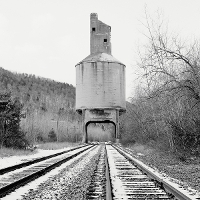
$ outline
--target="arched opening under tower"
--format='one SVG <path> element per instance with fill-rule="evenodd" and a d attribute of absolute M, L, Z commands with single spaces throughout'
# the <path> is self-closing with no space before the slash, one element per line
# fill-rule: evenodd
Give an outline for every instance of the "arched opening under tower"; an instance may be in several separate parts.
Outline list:
<path fill-rule="evenodd" d="M 114 142 L 116 137 L 116 124 L 113 122 L 109 120 L 104 120 L 106 121 L 90 121 L 86 123 L 85 130 L 89 142 L 95 142 L 93 141 L 100 142 L 105 142 L 110 141 Z"/>
<path fill-rule="evenodd" d="M 89 124 L 92 123 L 101 123 L 99 124 L 106 123 L 110 123 L 114 124 L 114 129 L 115 131 L 114 138 L 117 143 L 119 140 L 119 110 L 117 109 L 101 109 L 97 108 L 99 109 L 86 109 L 82 110 L 82 118 L 83 136 L 82 141 L 85 143 L 89 142 L 88 141 L 88 131 L 87 129 Z"/>

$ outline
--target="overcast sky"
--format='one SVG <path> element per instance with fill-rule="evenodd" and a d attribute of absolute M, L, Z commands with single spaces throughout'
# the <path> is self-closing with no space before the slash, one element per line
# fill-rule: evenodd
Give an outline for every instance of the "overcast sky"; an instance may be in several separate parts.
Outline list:
<path fill-rule="evenodd" d="M 62 82 L 66 82 L 75 86 L 75 65 L 90 54 L 90 13 L 97 13 L 100 20 L 112 27 L 111 37 L 112 49 L 112 55 L 126 65 L 127 89 L 127 98 L 131 96 L 133 91 L 136 67 L 135 66 L 138 45 L 143 38 L 141 21 L 144 21 L 144 16 L 145 6 L 152 17 L 158 9 L 163 13 L 168 22 L 169 29 L 183 37 L 188 38 L 192 37 L 199 38 L 200 34 L 200 10 L 200 0 L 104 0 L 10 0 L 0 0 L 0 66 L 4 68 L 15 72 L 32 74 Z"/>

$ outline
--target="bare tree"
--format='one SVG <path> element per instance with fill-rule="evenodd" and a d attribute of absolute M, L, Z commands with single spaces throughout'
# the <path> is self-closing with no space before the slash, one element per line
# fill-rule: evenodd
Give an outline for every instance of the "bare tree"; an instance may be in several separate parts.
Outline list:
<path fill-rule="evenodd" d="M 147 100 L 137 105 L 137 109 L 141 110 L 140 121 L 143 121 L 143 129 L 149 130 L 148 133 L 154 131 L 157 138 L 167 135 L 171 149 L 179 150 L 177 149 L 186 150 L 187 148 L 194 147 L 198 149 L 200 145 L 200 134 L 199 136 L 200 127 L 199 122 L 200 112 L 200 44 L 196 41 L 189 45 L 181 41 L 178 36 L 173 36 L 168 33 L 166 24 L 161 20 L 161 24 L 157 24 L 146 14 L 146 21 L 145 25 L 147 32 L 146 36 L 148 41 L 144 48 L 143 53 L 140 52 L 140 60 L 137 65 L 143 70 L 142 80 L 143 82 L 141 85 L 146 92 L 144 96 Z M 143 105 L 143 110 L 141 105 Z"/>

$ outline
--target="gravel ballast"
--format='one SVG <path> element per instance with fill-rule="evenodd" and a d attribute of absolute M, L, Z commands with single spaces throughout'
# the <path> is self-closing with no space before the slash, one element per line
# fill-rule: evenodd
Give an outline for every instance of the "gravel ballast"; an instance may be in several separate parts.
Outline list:
<path fill-rule="evenodd" d="M 29 190 L 29 192 L 21 198 L 19 199 L 28 200 L 40 200 L 38 199 L 48 200 L 77 199 L 86 199 L 86 195 L 87 189 L 89 186 L 91 182 L 91 175 L 94 171 L 98 162 L 98 160 L 100 156 L 100 152 L 102 148 L 102 146 L 97 146 L 82 157 L 71 164 L 62 170 L 61 169 L 60 173 L 51 177 L 46 181 L 45 182 L 40 184 L 37 188 L 33 190 Z"/>

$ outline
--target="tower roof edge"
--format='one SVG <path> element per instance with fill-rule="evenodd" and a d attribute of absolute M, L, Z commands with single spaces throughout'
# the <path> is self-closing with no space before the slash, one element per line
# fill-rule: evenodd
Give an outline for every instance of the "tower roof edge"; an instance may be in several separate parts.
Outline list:
<path fill-rule="evenodd" d="M 85 63 L 89 62 L 87 63 L 94 62 L 108 62 L 117 63 L 125 66 L 125 64 L 124 64 L 115 58 L 111 55 L 106 53 L 93 53 L 95 54 L 91 54 L 77 64 L 77 65 L 85 62 Z"/>

